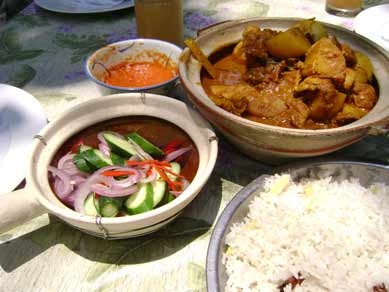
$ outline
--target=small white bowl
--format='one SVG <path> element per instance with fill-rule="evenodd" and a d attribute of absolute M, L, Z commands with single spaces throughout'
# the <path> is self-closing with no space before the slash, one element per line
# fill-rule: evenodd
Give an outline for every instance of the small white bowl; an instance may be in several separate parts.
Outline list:
<path fill-rule="evenodd" d="M 175 45 L 164 41 L 153 39 L 131 39 L 110 44 L 99 49 L 87 58 L 84 69 L 88 77 L 98 85 L 100 90 L 105 94 L 110 94 L 122 92 L 143 92 L 166 95 L 171 87 L 174 85 L 178 78 L 178 59 L 182 51 L 182 49 Z M 102 81 L 107 73 L 109 68 L 118 64 L 124 61 L 143 62 L 158 61 L 158 54 L 162 54 L 168 56 L 170 65 L 177 67 L 176 75 L 173 78 L 162 83 L 143 87 L 123 87 L 110 85 Z"/>

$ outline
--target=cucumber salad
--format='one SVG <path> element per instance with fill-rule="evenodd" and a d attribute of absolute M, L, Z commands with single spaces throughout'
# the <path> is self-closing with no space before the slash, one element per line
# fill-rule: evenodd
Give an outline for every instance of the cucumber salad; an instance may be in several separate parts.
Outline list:
<path fill-rule="evenodd" d="M 80 213 L 92 216 L 112 217 L 138 214 L 152 210 L 173 200 L 187 188 L 190 182 L 181 173 L 182 166 L 180 162 L 185 153 L 192 151 L 192 146 L 183 146 L 179 140 L 172 140 L 161 149 L 134 131 L 125 136 L 113 131 L 102 131 L 97 134 L 98 144 L 97 148 L 81 143 L 71 151 L 59 158 L 57 165 L 48 167 L 51 177 L 52 187 L 58 198 L 65 204 Z"/>

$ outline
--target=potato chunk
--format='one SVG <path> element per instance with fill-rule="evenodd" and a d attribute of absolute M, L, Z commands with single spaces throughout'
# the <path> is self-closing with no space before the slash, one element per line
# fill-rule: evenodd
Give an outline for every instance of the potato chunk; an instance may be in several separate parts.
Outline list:
<path fill-rule="evenodd" d="M 352 104 L 346 103 L 345 103 L 341 112 L 340 112 L 335 116 L 335 120 L 341 123 L 346 123 L 351 122 L 357 120 L 361 118 L 367 114 L 367 111 L 356 106 Z"/>
<path fill-rule="evenodd" d="M 291 58 L 303 56 L 307 51 L 310 48 L 311 44 L 309 41 L 301 31 L 300 29 L 296 28 L 292 28 L 280 33 L 266 41 L 266 46 L 269 52 L 272 56 L 284 58 Z"/>
<path fill-rule="evenodd" d="M 366 72 L 367 78 L 368 81 L 371 82 L 373 77 L 374 69 L 369 57 L 362 53 L 363 52 L 356 51 L 355 53 L 356 61 L 355 68 L 360 68 L 364 70 Z"/>
<path fill-rule="evenodd" d="M 377 100 L 377 97 L 374 88 L 370 85 L 366 83 L 362 83 L 356 82 L 353 88 L 353 92 L 351 96 L 355 104 L 356 105 L 360 108 L 366 109 L 367 110 L 371 110 L 375 104 Z"/>

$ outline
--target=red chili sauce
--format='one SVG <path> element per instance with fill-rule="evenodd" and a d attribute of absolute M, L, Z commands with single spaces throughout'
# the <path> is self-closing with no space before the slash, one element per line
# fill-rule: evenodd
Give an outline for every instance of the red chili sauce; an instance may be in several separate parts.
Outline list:
<path fill-rule="evenodd" d="M 158 62 L 134 62 L 124 61 L 108 69 L 109 73 L 104 78 L 103 82 L 110 85 L 114 86 L 135 88 L 138 87 L 144 87 L 159 84 L 167 81 L 173 78 L 176 74 L 170 67 L 164 66 Z"/>

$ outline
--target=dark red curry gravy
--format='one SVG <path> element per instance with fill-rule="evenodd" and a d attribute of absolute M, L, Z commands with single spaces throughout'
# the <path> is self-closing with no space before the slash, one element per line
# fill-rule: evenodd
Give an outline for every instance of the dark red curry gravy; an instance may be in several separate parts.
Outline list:
<path fill-rule="evenodd" d="M 199 153 L 194 143 L 189 136 L 179 127 L 171 123 L 161 119 L 144 116 L 134 116 L 132 117 L 123 117 L 101 122 L 85 129 L 68 139 L 59 150 L 54 157 L 51 164 L 56 167 L 60 158 L 69 152 L 71 152 L 78 148 L 78 144 L 84 144 L 98 149 L 99 140 L 97 138 L 97 133 L 105 131 L 113 131 L 123 135 L 128 134 L 132 132 L 136 132 L 143 137 L 155 145 L 162 149 L 170 142 L 174 140 L 184 141 L 180 147 L 192 146 L 192 150 L 184 154 L 179 162 L 182 168 L 181 173 L 190 183 L 195 178 L 199 163 Z"/>

